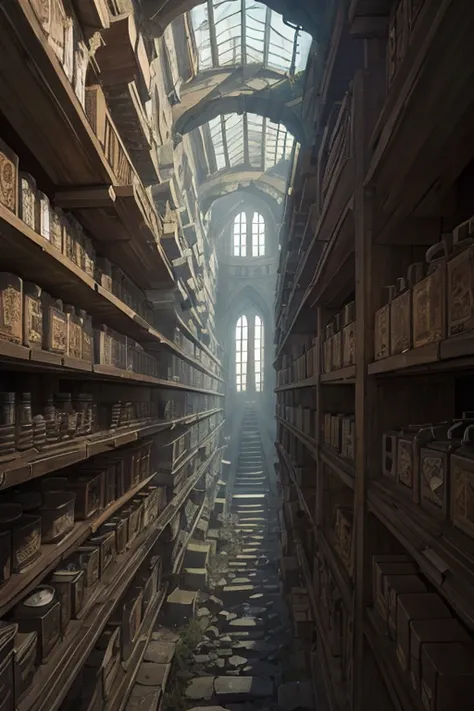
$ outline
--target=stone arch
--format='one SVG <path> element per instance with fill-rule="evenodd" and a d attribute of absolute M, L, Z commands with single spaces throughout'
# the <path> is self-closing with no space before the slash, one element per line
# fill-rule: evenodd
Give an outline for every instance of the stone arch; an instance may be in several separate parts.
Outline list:
<path fill-rule="evenodd" d="M 215 98 L 208 98 L 196 105 L 191 106 L 178 117 L 174 125 L 174 131 L 176 135 L 183 135 L 201 126 L 220 115 L 235 113 L 240 114 L 247 113 L 254 114 L 264 117 L 277 124 L 282 124 L 299 144 L 305 145 L 306 139 L 304 125 L 296 110 L 281 101 L 268 96 L 272 90 L 268 90 L 264 96 L 260 91 L 252 94 L 240 94 Z"/>
<path fill-rule="evenodd" d="M 247 191 L 258 196 L 267 201 L 269 205 L 282 204 L 286 188 L 286 182 L 284 178 L 276 174 L 263 173 L 259 170 L 254 170 L 243 167 L 236 170 L 225 170 L 208 177 L 199 187 L 199 199 L 202 211 L 206 213 L 217 199 L 236 191 Z"/>
<path fill-rule="evenodd" d="M 318 37 L 326 10 L 327 0 L 318 0 L 314 7 L 306 0 L 258 0 L 283 16 L 284 20 L 294 25 L 301 27 L 314 38 Z M 144 0 L 143 4 L 145 16 L 149 22 L 153 32 L 157 36 L 161 36 L 171 22 L 184 13 L 203 3 L 206 0 Z"/>

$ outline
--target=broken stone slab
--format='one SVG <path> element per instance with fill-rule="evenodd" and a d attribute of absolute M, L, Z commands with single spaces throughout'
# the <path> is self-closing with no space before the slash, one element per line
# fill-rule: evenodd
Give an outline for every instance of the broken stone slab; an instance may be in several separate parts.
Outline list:
<path fill-rule="evenodd" d="M 246 656 L 263 658 L 277 651 L 278 647 L 275 645 L 262 640 L 242 640 L 234 643 L 233 646 L 233 650 L 239 652 L 245 652 Z"/>
<path fill-rule="evenodd" d="M 247 585 L 252 583 L 251 578 L 249 577 L 234 577 L 233 582 L 234 585 Z"/>
<path fill-rule="evenodd" d="M 194 662 L 197 664 L 205 664 L 209 663 L 210 660 L 211 662 L 211 658 L 209 654 L 195 654 L 197 655 L 193 655 Z"/>
<path fill-rule="evenodd" d="M 214 691 L 214 676 L 207 676 L 205 677 L 198 677 L 191 679 L 186 688 L 184 693 L 186 698 L 194 700 L 209 700 L 212 698 Z"/>
<path fill-rule="evenodd" d="M 207 605 L 210 610 L 213 614 L 215 614 L 224 607 L 224 604 L 220 598 L 215 596 L 216 595 L 210 595 L 207 600 Z"/>
<path fill-rule="evenodd" d="M 171 663 L 176 649 L 176 644 L 172 642 L 158 641 L 152 641 L 147 645 L 144 656 L 144 661 L 157 663 L 160 664 L 166 664 Z"/>
<path fill-rule="evenodd" d="M 272 695 L 273 691 L 273 684 L 270 680 L 257 677 L 240 677 L 231 678 L 219 676 L 214 679 L 214 690 L 217 697 L 220 701 L 227 702 L 248 700 L 267 697 Z"/>
<path fill-rule="evenodd" d="M 238 618 L 236 614 L 236 619 L 229 621 L 229 626 L 232 630 L 243 629 L 251 629 L 260 628 L 264 626 L 264 622 L 261 618 L 253 617 L 242 617 Z"/>
<path fill-rule="evenodd" d="M 220 657 L 228 657 L 232 656 L 233 652 L 231 648 L 220 648 L 216 649 L 216 654 Z"/>
<path fill-rule="evenodd" d="M 285 711 L 294 711 L 294 709 L 300 708 L 313 709 L 313 698 L 312 685 L 310 681 L 294 681 L 281 684 L 278 688 L 278 704 Z"/>
<path fill-rule="evenodd" d="M 220 636 L 218 641 L 221 646 L 227 647 L 231 647 L 233 643 L 233 641 L 231 637 L 227 634 Z"/>
<path fill-rule="evenodd" d="M 228 659 L 228 663 L 233 667 L 236 668 L 245 666 L 247 664 L 248 660 L 244 657 L 237 655 L 233 655 Z"/>
<path fill-rule="evenodd" d="M 165 642 L 176 643 L 180 640 L 180 635 L 174 631 L 168 628 L 163 627 L 159 627 L 156 631 L 152 632 L 151 639 L 156 641 L 160 640 Z"/>
<path fill-rule="evenodd" d="M 202 590 L 206 588 L 208 583 L 207 570 L 206 568 L 193 568 L 186 567 L 184 570 L 184 585 L 189 589 L 198 591 Z"/>
<path fill-rule="evenodd" d="M 181 626 L 194 617 L 197 593 L 194 591 L 183 590 L 177 587 L 166 599 L 165 609 L 166 621 L 175 626 Z"/>
<path fill-rule="evenodd" d="M 218 638 L 220 634 L 219 630 L 216 626 L 212 625 L 206 629 L 206 634 L 211 640 L 212 638 L 216 639 Z"/>
<path fill-rule="evenodd" d="M 226 604 L 230 605 L 238 604 L 250 598 L 256 591 L 256 587 L 253 585 L 230 585 L 224 587 L 221 592 L 222 598 Z"/>
<path fill-rule="evenodd" d="M 159 664 L 152 662 L 143 661 L 140 665 L 136 679 L 139 684 L 156 687 L 158 686 L 165 687 L 171 668 L 171 664 Z"/>
<path fill-rule="evenodd" d="M 210 547 L 208 543 L 203 543 L 199 541 L 190 541 L 186 548 L 183 565 L 184 568 L 206 568 L 209 557 Z"/>
<path fill-rule="evenodd" d="M 244 640 L 261 640 L 265 639 L 265 634 L 263 629 L 250 629 L 252 630 L 244 629 L 236 631 L 229 631 L 229 636 L 231 636 L 233 640 L 237 641 Z"/>
<path fill-rule="evenodd" d="M 211 615 L 211 611 L 206 607 L 202 607 L 198 609 L 196 615 L 198 619 L 202 617 L 210 617 Z"/>

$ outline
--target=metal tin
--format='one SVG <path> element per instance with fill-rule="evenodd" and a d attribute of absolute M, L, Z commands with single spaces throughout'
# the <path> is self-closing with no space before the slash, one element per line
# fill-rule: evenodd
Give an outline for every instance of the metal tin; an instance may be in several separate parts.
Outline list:
<path fill-rule="evenodd" d="M 13 616 L 21 632 L 36 632 L 38 636 L 37 661 L 40 664 L 44 663 L 58 641 L 60 637 L 60 605 L 57 600 L 54 588 L 45 585 L 41 585 L 14 609 Z"/>
<path fill-rule="evenodd" d="M 44 543 L 57 543 L 69 533 L 74 528 L 74 516 L 75 494 L 70 492 L 54 491 L 48 491 L 44 493 L 43 504 L 41 508 L 42 526 L 42 539 Z"/>

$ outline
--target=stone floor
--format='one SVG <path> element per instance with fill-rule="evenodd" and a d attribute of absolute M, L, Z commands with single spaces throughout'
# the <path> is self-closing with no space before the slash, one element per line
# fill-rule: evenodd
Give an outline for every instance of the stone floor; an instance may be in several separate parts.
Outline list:
<path fill-rule="evenodd" d="M 219 580 L 213 581 L 211 577 L 209 595 L 202 595 L 197 615 L 203 630 L 203 637 L 195 652 L 185 695 L 194 711 L 216 711 L 224 708 L 230 711 L 284 710 L 289 711 L 296 708 L 313 708 L 310 683 L 285 682 L 285 667 L 291 643 L 291 629 L 287 610 L 284 603 L 279 575 L 279 536 L 277 514 L 278 501 L 271 494 L 255 412 L 248 412 L 243 419 L 238 466 L 230 503 L 231 513 L 235 515 L 235 531 L 239 538 L 241 552 L 225 557 L 225 563 L 219 567 Z"/>
<path fill-rule="evenodd" d="M 255 413 L 248 410 L 243 420 L 237 470 L 228 502 L 230 510 L 225 518 L 227 523 L 219 529 L 207 531 L 207 540 L 215 541 L 214 555 L 205 563 L 195 557 L 201 555 L 202 544 L 196 544 L 192 550 L 193 565 L 205 566 L 207 588 L 198 593 L 177 589 L 169 596 L 162 623 L 173 624 L 174 614 L 188 620 L 193 613 L 199 641 L 193 644 L 191 657 L 180 669 L 172 660 L 179 645 L 176 631 L 162 627 L 155 633 L 146 653 L 127 711 L 156 709 L 154 693 L 158 684 L 165 693 L 163 707 L 170 711 L 293 711 L 300 708 L 314 709 L 310 681 L 294 681 L 300 677 L 290 670 L 298 656 L 295 652 L 290 621 L 284 600 L 279 571 L 279 535 L 278 518 L 279 502 L 271 490 Z M 171 691 L 164 685 L 171 671 Z M 173 685 L 179 687 L 179 697 L 173 696 Z M 181 644 L 186 633 L 182 631 Z"/>

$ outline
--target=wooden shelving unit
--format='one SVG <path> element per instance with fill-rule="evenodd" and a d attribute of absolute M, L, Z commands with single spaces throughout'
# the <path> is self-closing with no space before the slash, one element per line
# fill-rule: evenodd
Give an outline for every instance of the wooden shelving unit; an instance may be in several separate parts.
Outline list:
<path fill-rule="evenodd" d="M 326 18 L 326 62 L 314 88 L 303 98 L 303 114 L 313 117 L 317 137 L 311 146 L 302 147 L 292 170 L 295 180 L 286 199 L 276 308 L 277 448 L 284 506 L 283 555 L 299 558 L 302 582 L 313 602 L 318 659 L 331 711 L 377 708 L 416 711 L 427 707 L 433 681 L 423 676 L 423 695 L 416 685 L 417 673 L 401 667 L 400 646 L 409 657 L 411 648 L 395 622 L 405 608 L 403 585 L 389 579 L 389 567 L 402 557 L 421 605 L 408 621 L 421 619 L 425 594 L 446 605 L 450 616 L 471 639 L 474 633 L 474 530 L 470 433 L 466 434 L 474 390 L 473 279 L 470 265 L 474 207 L 471 197 L 474 155 L 470 109 L 474 104 L 474 90 L 466 87 L 471 70 L 461 64 L 474 26 L 474 11 L 467 3 L 351 0 L 348 8 L 332 2 Z M 445 640 L 445 655 L 434 661 L 433 678 L 437 678 L 454 645 Z M 318 365 L 310 379 L 300 370 L 305 358 Z M 441 275 L 437 303 L 429 285 L 433 274 Z M 462 651 L 474 671 L 474 660 L 468 647 Z M 412 423 L 429 423 L 428 436 Z M 446 429 L 457 421 L 462 421 L 448 438 Z M 455 47 L 448 43 L 460 23 Z M 296 266 L 289 259 L 290 252 L 299 254 Z M 467 696 L 457 704 L 468 710 Z M 431 709 L 442 709 L 433 698 Z M 318 357 L 308 354 L 317 345 Z"/>
<path fill-rule="evenodd" d="M 209 240 L 198 200 L 194 146 L 186 139 L 177 152 L 172 146 L 172 107 L 165 88 L 170 79 L 167 72 L 185 70 L 179 47 L 166 67 L 156 60 L 169 52 L 174 36 L 153 40 L 143 33 L 142 18 L 103 0 L 55 0 L 45 4 L 23 0 L 1 6 L 0 17 L 0 419 L 0 616 L 12 638 L 2 649 L 1 665 L 5 708 L 20 711 L 69 711 L 95 707 L 107 711 L 124 711 L 162 605 L 179 580 L 185 550 L 204 512 L 213 508 L 222 462 L 226 379 L 220 360 L 214 322 L 217 281 L 215 247 Z M 52 597 L 41 617 L 31 615 L 24 601 L 44 586 Z M 18 651 L 19 633 L 33 631 L 25 660 Z M 169 561 L 172 538 L 186 544 L 176 560 Z M 110 672 L 109 663 L 118 673 L 107 694 L 101 676 Z M 119 643 L 107 648 L 108 634 L 119 626 Z M 95 678 L 88 673 L 104 651 L 103 666 Z M 66 571 L 76 577 L 64 590 Z M 197 70 L 193 47 L 187 60 Z M 194 511 L 192 522 L 183 512 Z"/>

